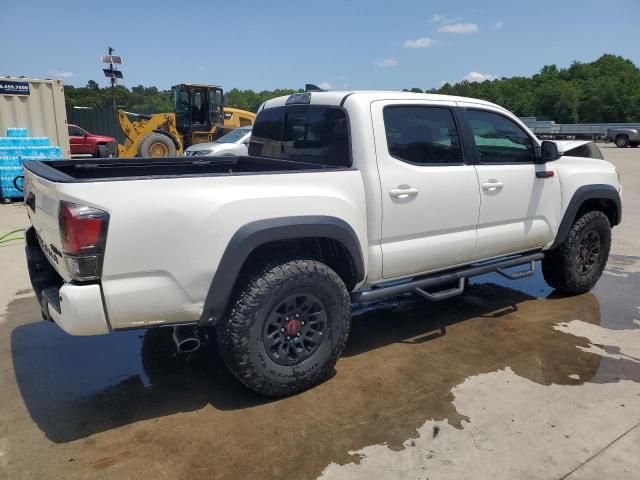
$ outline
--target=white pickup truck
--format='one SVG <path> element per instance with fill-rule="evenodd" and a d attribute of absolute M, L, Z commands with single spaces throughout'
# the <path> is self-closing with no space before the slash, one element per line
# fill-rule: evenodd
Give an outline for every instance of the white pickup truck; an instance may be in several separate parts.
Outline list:
<path fill-rule="evenodd" d="M 350 334 L 350 305 L 412 291 L 430 300 L 441 300 L 462 293 L 467 278 L 494 270 L 512 279 L 531 274 L 540 259 L 545 280 L 566 295 L 587 292 L 597 282 L 608 259 L 612 227 L 621 221 L 620 183 L 616 169 L 605 160 L 563 156 L 554 142 L 540 142 L 513 114 L 489 102 L 466 98 L 396 92 L 306 92 L 267 101 L 259 110 L 247 156 L 230 158 L 185 157 L 173 159 L 106 159 L 25 163 L 24 196 L 32 227 L 27 232 L 27 256 L 31 279 L 46 319 L 52 320 L 71 335 L 94 335 L 132 328 L 173 327 L 175 341 L 183 351 L 197 348 L 200 329 L 214 327 L 224 361 L 241 382 L 264 395 L 283 396 L 311 387 L 328 377 Z"/>

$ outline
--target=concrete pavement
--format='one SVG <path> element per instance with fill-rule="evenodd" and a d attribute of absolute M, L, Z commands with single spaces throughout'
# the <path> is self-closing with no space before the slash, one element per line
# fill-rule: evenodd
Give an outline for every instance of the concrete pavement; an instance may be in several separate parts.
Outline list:
<path fill-rule="evenodd" d="M 539 275 L 512 283 L 492 274 L 476 278 L 467 295 L 434 305 L 406 295 L 356 310 L 349 344 L 332 380 L 292 398 L 273 401 L 252 394 L 229 375 L 211 345 L 190 356 L 173 356 L 169 337 L 161 330 L 123 332 L 99 337 L 71 338 L 53 324 L 43 322 L 28 281 L 22 243 L 0 247 L 0 478 L 178 478 L 343 479 L 362 478 L 434 479 L 474 478 L 635 479 L 640 471 L 640 298 L 640 149 L 619 149 L 603 146 L 603 153 L 621 169 L 624 205 L 623 224 L 614 230 L 612 253 L 606 272 L 592 293 L 566 298 L 553 293 Z M 1 205 L 0 234 L 27 224 L 21 205 Z"/>

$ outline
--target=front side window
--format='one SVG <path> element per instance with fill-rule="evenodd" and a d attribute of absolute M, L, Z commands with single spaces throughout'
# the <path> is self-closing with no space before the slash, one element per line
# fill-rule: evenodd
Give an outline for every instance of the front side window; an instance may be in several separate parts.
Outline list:
<path fill-rule="evenodd" d="M 474 110 L 468 109 L 467 115 L 474 137 L 480 163 L 533 163 L 535 159 L 533 142 L 530 136 L 516 123 L 504 116 L 496 113 L 480 110 Z"/>
<path fill-rule="evenodd" d="M 69 136 L 84 136 L 85 132 L 79 128 L 74 126 L 69 126 L 68 128 L 68 132 Z"/>
<path fill-rule="evenodd" d="M 187 89 L 181 88 L 174 88 L 175 104 L 175 110 L 178 112 L 188 112 L 189 106 L 189 93 Z"/>
<path fill-rule="evenodd" d="M 253 156 L 260 156 L 316 164 L 338 166 L 351 166 L 348 131 L 346 114 L 341 108 L 307 105 L 305 106 L 288 106 L 265 109 L 258 114 L 252 132 L 249 154 Z"/>
<path fill-rule="evenodd" d="M 463 164 L 463 157 L 460 140 L 452 112 L 449 108 L 424 106 L 390 106 L 385 108 L 383 112 L 386 136 L 389 154 L 398 159 L 420 165 Z"/>

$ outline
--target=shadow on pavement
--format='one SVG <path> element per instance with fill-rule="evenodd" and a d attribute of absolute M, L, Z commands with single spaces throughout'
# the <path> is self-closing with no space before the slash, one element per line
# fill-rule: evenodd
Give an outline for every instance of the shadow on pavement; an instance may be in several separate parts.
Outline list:
<path fill-rule="evenodd" d="M 250 392 L 229 374 L 211 342 L 193 355 L 173 356 L 168 330 L 131 331 L 96 337 L 70 337 L 53 324 L 44 322 L 24 323 L 25 319 L 38 319 L 38 308 L 33 298 L 16 299 L 10 304 L 7 317 L 12 325 L 11 344 L 16 381 L 32 419 L 52 442 L 68 442 L 149 419 L 159 421 L 153 429 L 154 447 L 172 449 L 177 441 L 200 442 L 208 450 L 223 449 L 230 458 L 241 458 L 245 451 L 263 452 L 272 448 L 275 437 L 279 448 L 292 454 L 270 459 L 268 470 L 286 478 L 300 469 L 314 476 L 330 461 L 341 463 L 355 460 L 347 453 L 372 444 L 386 443 L 391 448 L 399 448 L 427 419 L 444 420 L 459 427 L 465 419 L 455 410 L 451 389 L 471 376 L 507 368 L 538 384 L 578 385 L 593 380 L 606 360 L 606 372 L 598 374 L 598 382 L 611 382 L 626 378 L 640 381 L 637 365 L 629 360 L 615 360 L 580 350 L 589 345 L 586 340 L 557 331 L 553 325 L 578 319 L 597 325 L 604 324 L 597 295 L 591 293 L 575 297 L 563 297 L 551 293 L 539 274 L 527 283 L 514 283 L 520 290 L 495 284 L 493 277 L 478 278 L 464 296 L 434 304 L 408 295 L 356 308 L 349 343 L 332 379 L 313 389 L 290 398 L 273 401 Z M 151 427 L 146 424 L 117 434 L 138 438 Z M 240 461 L 226 473 L 243 477 L 252 473 Z M 611 288 L 627 279 L 612 277 L 601 280 L 602 288 Z M 630 306 L 606 307 L 617 315 Z M 308 447 L 316 450 L 313 456 L 303 454 Z M 446 327 L 446 335 L 440 335 L 440 327 Z"/>

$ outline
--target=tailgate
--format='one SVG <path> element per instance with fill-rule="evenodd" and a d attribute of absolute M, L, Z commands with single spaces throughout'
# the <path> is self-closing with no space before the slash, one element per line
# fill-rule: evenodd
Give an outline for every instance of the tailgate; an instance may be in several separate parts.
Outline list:
<path fill-rule="evenodd" d="M 57 184 L 41 178 L 25 168 L 24 191 L 25 204 L 30 221 L 35 230 L 40 245 L 49 262 L 65 281 L 72 280 L 65 268 L 63 260 L 58 216 L 59 200 L 56 188 Z"/>

